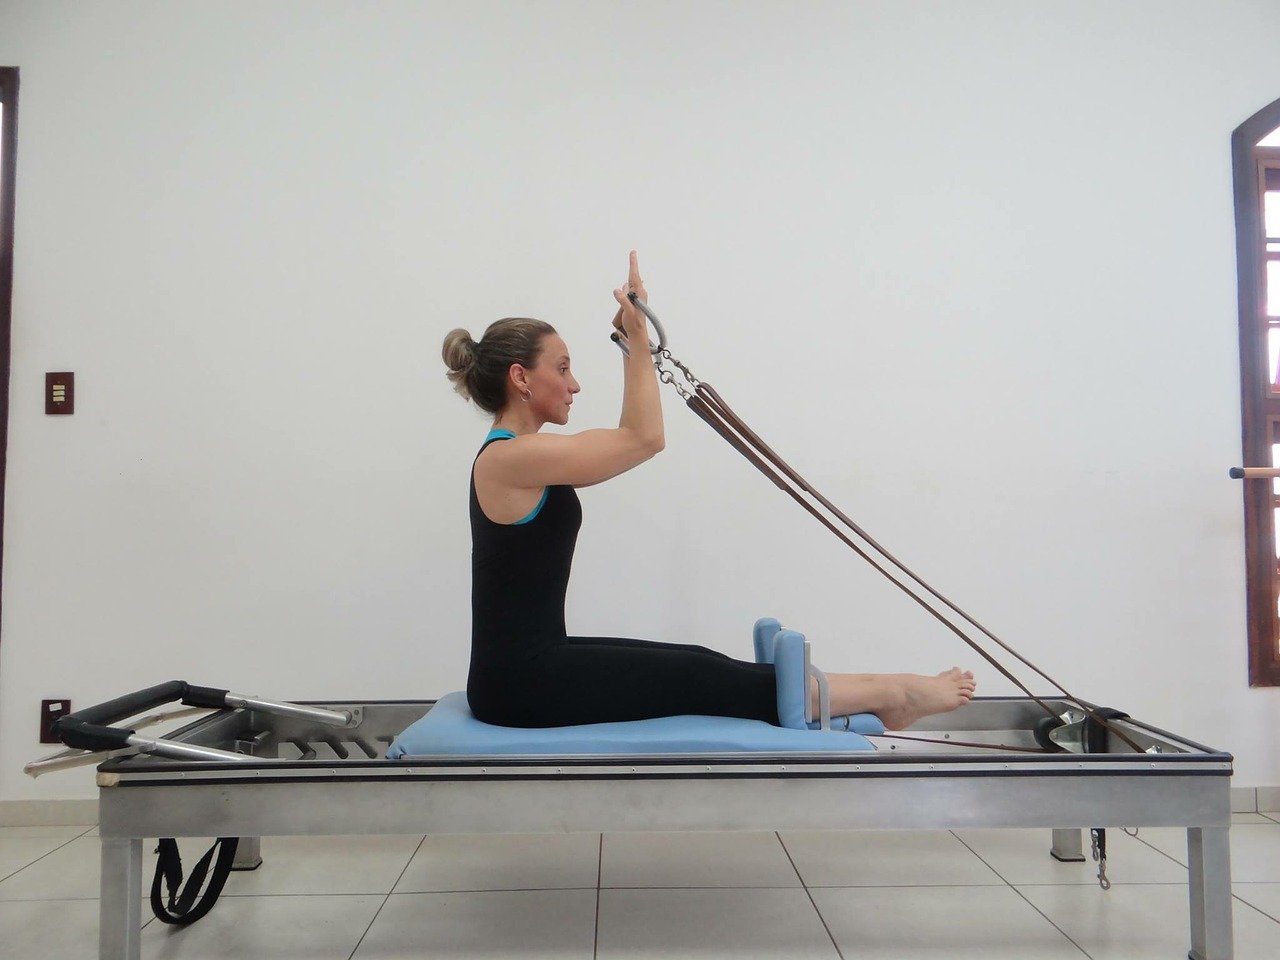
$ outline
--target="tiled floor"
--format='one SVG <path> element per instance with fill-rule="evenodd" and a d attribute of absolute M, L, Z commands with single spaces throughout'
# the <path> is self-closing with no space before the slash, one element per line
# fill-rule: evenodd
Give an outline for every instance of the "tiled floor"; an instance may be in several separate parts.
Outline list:
<path fill-rule="evenodd" d="M 626 958 L 916 960 L 1094 958 L 1098 960 L 1178 960 L 1189 947 L 1184 835 L 1178 830 L 1109 831 L 1111 891 L 1098 889 L 1092 864 L 1060 864 L 1047 856 L 1048 830 L 913 832 L 266 838 L 259 871 L 233 874 L 217 907 L 199 923 L 180 931 L 145 916 L 141 953 L 147 959 L 394 960 L 401 958 L 572 958 L 610 960 Z M 88 827 L 0 828 L 0 953 L 7 959 L 92 960 L 97 954 L 98 840 Z M 1235 956 L 1241 960 L 1273 960 L 1280 955 L 1280 815 L 1238 814 L 1232 830 Z M 206 845 L 184 841 L 184 855 L 191 864 Z"/>

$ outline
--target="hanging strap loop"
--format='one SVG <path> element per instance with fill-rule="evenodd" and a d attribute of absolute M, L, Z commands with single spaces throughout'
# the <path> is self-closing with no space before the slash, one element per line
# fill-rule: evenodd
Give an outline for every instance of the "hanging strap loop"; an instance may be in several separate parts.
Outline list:
<path fill-rule="evenodd" d="M 218 900 L 232 867 L 238 844 L 238 838 L 218 838 L 193 869 L 184 886 L 181 860 L 176 840 L 172 838 L 161 838 L 158 842 L 158 857 L 150 897 L 152 909 L 156 917 L 166 924 L 185 926 L 196 922 L 208 913 Z M 207 887 L 201 895 L 201 888 L 208 873 L 209 879 Z M 167 890 L 167 904 L 162 894 L 162 881 Z M 216 852 L 217 858 L 209 875 L 209 868 Z"/>

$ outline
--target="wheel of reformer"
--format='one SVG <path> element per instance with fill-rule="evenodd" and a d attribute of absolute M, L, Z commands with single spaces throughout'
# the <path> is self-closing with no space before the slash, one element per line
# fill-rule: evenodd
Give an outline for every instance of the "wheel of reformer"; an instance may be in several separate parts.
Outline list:
<path fill-rule="evenodd" d="M 1063 747 L 1050 738 L 1051 732 L 1065 725 L 1063 720 L 1059 717 L 1045 717 L 1036 722 L 1033 733 L 1036 742 L 1044 751 L 1052 753 L 1065 752 Z"/>

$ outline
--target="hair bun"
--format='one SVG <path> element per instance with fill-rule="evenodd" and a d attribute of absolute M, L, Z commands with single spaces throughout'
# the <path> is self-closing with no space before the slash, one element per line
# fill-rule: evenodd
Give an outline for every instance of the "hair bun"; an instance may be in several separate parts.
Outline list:
<path fill-rule="evenodd" d="M 446 335 L 443 343 L 442 357 L 446 365 L 453 371 L 462 371 L 474 364 L 477 345 L 468 332 L 461 328 L 456 328 Z"/>
<path fill-rule="evenodd" d="M 475 364 L 477 345 L 467 330 L 456 327 L 445 336 L 442 349 L 442 358 L 449 371 L 447 377 L 453 384 L 456 391 L 463 396 L 469 398 L 470 392 L 467 388 L 467 375 Z"/>

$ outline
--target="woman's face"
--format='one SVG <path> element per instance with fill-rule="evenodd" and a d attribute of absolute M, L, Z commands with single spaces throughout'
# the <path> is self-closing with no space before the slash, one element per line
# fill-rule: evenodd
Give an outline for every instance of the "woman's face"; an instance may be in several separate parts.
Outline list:
<path fill-rule="evenodd" d="M 535 367 L 525 370 L 531 397 L 529 404 L 542 421 L 563 425 L 567 424 L 573 397 L 581 388 L 571 372 L 567 346 L 558 334 L 548 334 L 541 340 L 541 349 Z"/>

